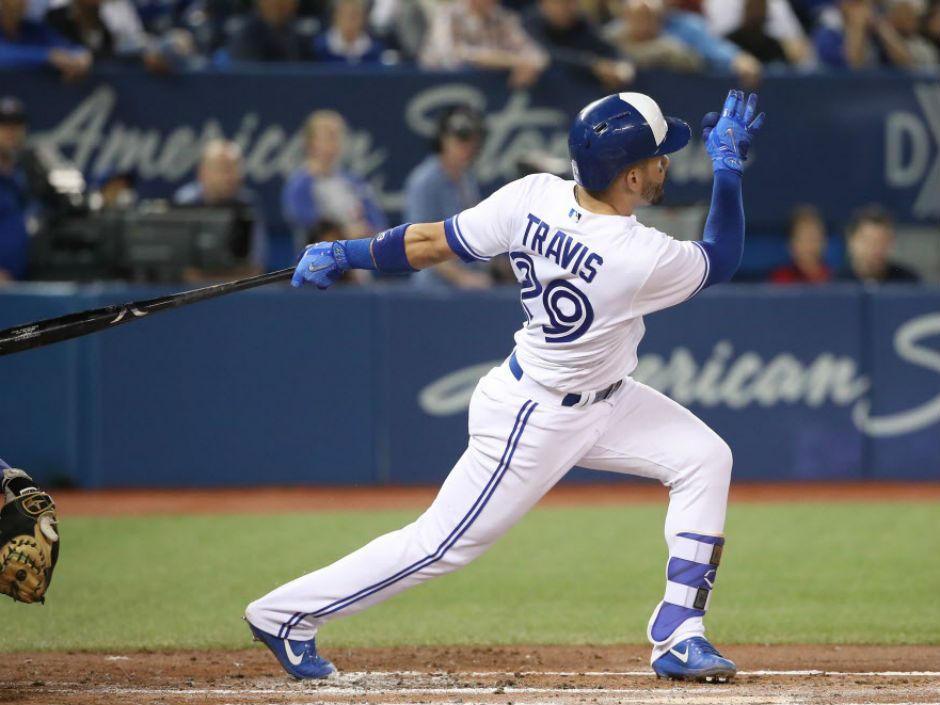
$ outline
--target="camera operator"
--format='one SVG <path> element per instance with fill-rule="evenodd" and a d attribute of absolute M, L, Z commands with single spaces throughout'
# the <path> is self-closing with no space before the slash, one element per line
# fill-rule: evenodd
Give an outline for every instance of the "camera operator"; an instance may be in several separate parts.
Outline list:
<path fill-rule="evenodd" d="M 246 235 L 245 249 L 246 263 L 243 269 L 221 273 L 217 272 L 210 277 L 206 273 L 194 270 L 188 272 L 187 279 L 202 279 L 224 276 L 256 274 L 264 271 L 266 261 L 267 239 L 266 229 L 256 194 L 244 185 L 242 153 L 237 143 L 221 139 L 213 139 L 205 145 L 197 171 L 196 179 L 180 187 L 174 195 L 173 202 L 179 206 L 199 206 L 235 209 L 244 220 L 249 231 Z"/>
<path fill-rule="evenodd" d="M 18 163 L 27 136 L 27 118 L 23 103 L 15 97 L 0 97 L 0 284 L 24 278 L 26 273 L 28 242 L 27 217 L 32 205 L 26 186 L 26 179 Z"/>

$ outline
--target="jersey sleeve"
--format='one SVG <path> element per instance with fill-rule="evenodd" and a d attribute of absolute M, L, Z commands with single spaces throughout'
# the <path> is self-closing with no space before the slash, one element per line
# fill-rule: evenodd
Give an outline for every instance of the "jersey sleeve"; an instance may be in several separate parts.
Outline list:
<path fill-rule="evenodd" d="M 703 287 L 707 279 L 708 271 L 708 260 L 704 252 L 697 242 L 676 240 L 656 231 L 663 241 L 655 256 L 651 261 L 651 268 L 646 280 L 637 291 L 633 303 L 633 313 L 638 316 L 645 315 L 681 303 L 698 293 Z"/>
<path fill-rule="evenodd" d="M 486 261 L 497 255 L 508 252 L 519 221 L 519 214 L 524 207 L 530 176 L 507 184 L 478 204 L 444 221 L 445 232 L 449 246 L 464 262 Z"/>

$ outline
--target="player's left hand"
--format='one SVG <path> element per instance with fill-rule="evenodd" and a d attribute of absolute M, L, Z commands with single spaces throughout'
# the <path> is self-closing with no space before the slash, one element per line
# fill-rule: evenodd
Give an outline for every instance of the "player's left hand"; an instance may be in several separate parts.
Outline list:
<path fill-rule="evenodd" d="M 721 116 L 714 112 L 707 113 L 702 119 L 703 137 L 707 151 L 712 160 L 715 172 L 725 170 L 741 174 L 753 138 L 764 124 L 765 116 L 763 112 L 755 116 L 758 98 L 756 93 L 750 94 L 745 102 L 743 91 L 731 89 L 725 102 Z"/>
<path fill-rule="evenodd" d="M 317 243 L 307 247 L 296 267 L 291 282 L 292 286 L 299 287 L 305 283 L 314 285 L 319 289 L 326 289 L 350 269 L 345 247 L 342 241 Z"/>

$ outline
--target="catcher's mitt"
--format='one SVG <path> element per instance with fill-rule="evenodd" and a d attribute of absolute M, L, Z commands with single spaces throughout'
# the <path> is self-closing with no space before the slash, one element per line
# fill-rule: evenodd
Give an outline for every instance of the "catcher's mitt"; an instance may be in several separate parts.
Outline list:
<path fill-rule="evenodd" d="M 58 557 L 59 543 L 55 505 L 51 497 L 43 491 L 31 491 L 5 503 L 0 512 L 0 594 L 10 595 L 14 600 L 28 603 L 43 602 Z"/>

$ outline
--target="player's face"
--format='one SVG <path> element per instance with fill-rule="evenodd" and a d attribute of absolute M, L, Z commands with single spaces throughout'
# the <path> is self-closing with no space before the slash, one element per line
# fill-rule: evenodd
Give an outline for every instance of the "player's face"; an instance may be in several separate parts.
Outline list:
<path fill-rule="evenodd" d="M 663 201 L 664 197 L 664 187 L 670 161 L 669 157 L 664 155 L 646 160 L 641 171 L 643 176 L 642 195 L 644 202 L 650 205 L 657 205 Z"/>

